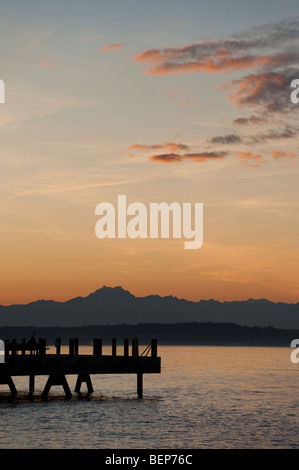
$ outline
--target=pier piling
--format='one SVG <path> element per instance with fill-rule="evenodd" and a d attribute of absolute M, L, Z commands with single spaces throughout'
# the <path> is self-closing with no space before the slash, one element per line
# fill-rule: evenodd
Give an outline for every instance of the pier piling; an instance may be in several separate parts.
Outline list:
<path fill-rule="evenodd" d="M 142 398 L 143 396 L 143 374 L 139 372 L 138 374 L 137 372 L 137 392 L 138 398 Z"/>
<path fill-rule="evenodd" d="M 74 356 L 75 354 L 75 343 L 74 339 L 69 339 L 69 356 Z"/>
<path fill-rule="evenodd" d="M 93 388 L 91 380 L 89 374 L 79 374 L 77 378 L 75 389 L 75 392 L 79 393 L 80 392 L 82 383 L 85 382 L 87 387 L 88 393 L 93 393 Z"/>
<path fill-rule="evenodd" d="M 132 356 L 134 357 L 138 357 L 139 353 L 138 343 L 138 339 L 137 338 L 133 338 L 135 339 L 132 339 Z"/>
<path fill-rule="evenodd" d="M 61 347 L 61 338 L 57 338 L 55 339 L 56 355 L 60 355 Z"/>
<path fill-rule="evenodd" d="M 129 355 L 129 341 L 128 339 L 124 339 L 124 357 L 128 357 Z"/>
<path fill-rule="evenodd" d="M 35 384 L 35 376 L 31 374 L 30 376 L 29 374 L 29 390 L 32 394 L 34 392 Z"/>
<path fill-rule="evenodd" d="M 17 390 L 13 381 L 11 377 L 12 376 L 7 376 L 3 375 L 5 376 L 0 377 L 0 384 L 4 384 L 9 386 L 10 390 L 12 395 L 16 395 L 17 394 Z"/>
<path fill-rule="evenodd" d="M 60 385 L 63 387 L 65 394 L 66 398 L 71 398 L 72 395 L 68 384 L 66 379 L 64 375 L 60 374 L 53 374 L 51 375 L 50 375 L 45 386 L 41 396 L 43 400 L 44 399 L 47 399 L 49 391 L 50 391 L 51 387 L 56 385 Z"/>
<path fill-rule="evenodd" d="M 116 340 L 114 337 L 112 340 L 112 356 L 116 356 L 117 354 L 117 347 Z"/>
<path fill-rule="evenodd" d="M 94 338 L 93 343 L 93 355 L 98 356 L 102 356 L 102 339 L 98 338 Z"/>

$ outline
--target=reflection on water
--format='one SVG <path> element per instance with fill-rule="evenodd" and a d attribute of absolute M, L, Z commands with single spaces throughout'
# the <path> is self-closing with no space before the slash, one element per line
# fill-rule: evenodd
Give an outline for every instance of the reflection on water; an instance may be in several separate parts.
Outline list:
<path fill-rule="evenodd" d="M 40 395 L 48 377 L 36 377 L 34 395 L 28 396 L 28 377 L 15 377 L 14 381 L 20 394 L 12 401 L 5 385 L 0 385 L 0 390 L 1 448 L 216 448 L 297 448 L 298 423 L 297 412 L 299 403 L 298 392 L 298 380 L 299 364 L 293 364 L 290 360 L 291 348 L 210 347 L 160 346 L 157 351 L 162 358 L 162 374 L 144 375 L 144 400 L 136 399 L 136 375 L 91 375 L 94 393 L 90 395 L 85 392 L 85 384 L 82 385 L 81 394 L 74 394 L 70 400 L 65 400 L 62 386 L 52 386 L 48 401 L 42 401 Z M 75 386 L 76 376 L 66 376 L 72 391 Z M 90 348 L 80 347 L 80 353 L 90 353 Z M 104 353 L 111 353 L 109 347 Z"/>

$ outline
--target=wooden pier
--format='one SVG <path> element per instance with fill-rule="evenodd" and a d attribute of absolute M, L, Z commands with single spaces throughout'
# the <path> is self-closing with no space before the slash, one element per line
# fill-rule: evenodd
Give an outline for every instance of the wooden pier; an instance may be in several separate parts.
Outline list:
<path fill-rule="evenodd" d="M 80 392 L 82 383 L 86 383 L 88 393 L 93 393 L 93 389 L 90 374 L 137 374 L 137 394 L 139 399 L 143 397 L 143 374 L 161 373 L 161 358 L 157 356 L 157 340 L 153 339 L 149 346 L 139 355 L 138 339 L 133 339 L 131 343 L 131 356 L 130 353 L 129 340 L 125 339 L 123 343 L 123 354 L 118 356 L 116 339 L 112 339 L 112 346 L 111 355 L 104 355 L 102 351 L 103 347 L 101 339 L 97 338 L 93 339 L 93 355 L 79 354 L 79 338 L 73 338 L 69 340 L 68 354 L 61 354 L 61 341 L 58 337 L 55 342 L 56 353 L 52 354 L 47 353 L 48 348 L 44 339 L 40 339 L 36 342 L 27 342 L 23 340 L 19 343 L 15 340 L 4 340 L 5 360 L 0 363 L 0 384 L 8 384 L 12 395 L 16 395 L 17 391 L 12 376 L 29 376 L 29 393 L 33 394 L 35 386 L 35 376 L 47 375 L 48 379 L 41 395 L 42 399 L 46 399 L 52 386 L 59 385 L 63 387 L 66 398 L 71 398 L 72 394 L 65 375 L 77 375 L 75 392 Z"/>

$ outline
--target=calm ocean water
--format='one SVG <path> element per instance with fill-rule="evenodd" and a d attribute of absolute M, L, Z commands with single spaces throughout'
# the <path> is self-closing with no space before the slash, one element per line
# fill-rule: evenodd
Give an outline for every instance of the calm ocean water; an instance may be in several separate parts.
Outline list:
<path fill-rule="evenodd" d="M 153 449 L 252 448 L 298 448 L 299 364 L 293 364 L 290 360 L 291 348 L 220 347 L 180 346 L 159 346 L 158 353 L 162 358 L 162 374 L 144 375 L 144 399 L 138 400 L 136 394 L 136 375 L 91 376 L 95 392 L 88 398 L 83 383 L 81 396 L 76 395 L 70 400 L 65 400 L 62 387 L 53 387 L 48 401 L 44 402 L 38 398 L 48 377 L 36 377 L 36 390 L 33 401 L 27 400 L 28 378 L 13 378 L 18 390 L 23 390 L 12 403 L 8 399 L 7 385 L 0 385 L 0 448 L 50 449 L 67 448 Z M 76 376 L 67 376 L 70 387 L 74 390 Z M 80 347 L 80 353 L 88 353 L 87 348 Z"/>

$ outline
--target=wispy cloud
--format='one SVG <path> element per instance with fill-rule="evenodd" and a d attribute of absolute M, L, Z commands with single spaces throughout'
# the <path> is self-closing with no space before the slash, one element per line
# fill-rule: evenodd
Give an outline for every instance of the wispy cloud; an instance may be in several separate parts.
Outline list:
<path fill-rule="evenodd" d="M 201 163 L 211 161 L 218 161 L 222 159 L 235 157 L 240 164 L 252 168 L 258 168 L 267 161 L 263 155 L 258 152 L 239 150 L 216 150 L 192 151 L 192 146 L 186 144 L 174 143 L 154 144 L 132 144 L 129 148 L 138 153 L 147 154 L 147 159 L 152 162 L 166 164 L 174 164 L 181 163 L 185 161 L 191 161 Z M 225 144 L 229 147 L 229 144 L 248 144 L 252 145 L 258 143 L 263 143 L 270 139 L 273 140 L 278 140 L 292 137 L 296 135 L 293 129 L 287 128 L 279 133 L 275 131 L 270 131 L 264 134 L 260 133 L 256 136 L 246 136 L 242 139 L 234 138 L 239 136 L 229 135 L 216 137 L 207 142 L 215 144 Z M 278 150 L 271 150 L 264 153 L 274 159 L 290 159 L 294 160 L 299 154 L 292 151 Z M 152 150 L 165 150 L 166 148 L 169 152 L 151 154 Z M 131 159 L 135 154 L 130 154 Z"/>
<path fill-rule="evenodd" d="M 152 154 L 147 157 L 150 161 L 154 162 L 163 163 L 179 163 L 185 160 L 189 160 L 197 162 L 202 162 L 209 161 L 217 159 L 222 159 L 228 155 L 228 153 L 224 151 L 201 151 L 193 150 L 193 146 L 187 144 L 175 142 L 169 142 L 161 144 L 132 144 L 129 148 L 134 151 L 144 153 L 149 153 L 155 150 L 165 150 L 161 153 Z M 132 157 L 135 155 L 131 154 L 128 156 Z"/>
<path fill-rule="evenodd" d="M 290 65 L 298 61 L 298 53 L 295 46 L 299 37 L 298 20 L 274 23 L 261 27 L 257 27 L 226 38 L 214 41 L 208 40 L 179 47 L 167 47 L 160 49 L 145 49 L 134 60 L 150 65 L 144 72 L 151 75 L 156 75 L 180 73 L 213 73 L 256 68 L 263 68 Z M 272 50 L 272 53 L 265 53 L 264 49 Z"/>
<path fill-rule="evenodd" d="M 209 142 L 213 144 L 237 144 L 242 143 L 242 139 L 239 135 L 233 134 L 229 134 L 231 135 L 221 136 L 216 136 L 210 139 Z"/>
<path fill-rule="evenodd" d="M 259 154 L 255 154 L 251 152 L 234 152 L 234 153 L 241 162 L 243 164 L 244 164 L 249 167 L 258 168 L 264 161 L 264 160 L 263 156 Z"/>
<path fill-rule="evenodd" d="M 288 126 L 287 124 L 283 130 L 270 130 L 266 132 L 262 133 L 261 132 L 254 136 L 252 136 L 248 137 L 247 142 L 250 146 L 252 144 L 264 143 L 268 141 L 274 141 L 288 139 L 296 138 L 298 135 L 298 131 L 299 129 L 289 125 Z"/>
<path fill-rule="evenodd" d="M 272 113 L 285 113 L 295 109 L 290 99 L 290 83 L 298 75 L 297 71 L 291 68 L 279 71 L 257 72 L 233 81 L 225 88 L 231 90 L 229 97 L 233 102 L 239 106 L 253 107 L 261 112 Z M 299 56 L 297 56 L 297 63 L 299 63 Z M 253 120 L 251 123 L 258 122 Z"/>
<path fill-rule="evenodd" d="M 57 63 L 56 62 L 42 59 L 40 60 L 39 61 L 39 65 L 44 68 L 54 68 L 56 67 L 61 65 Z"/>
<path fill-rule="evenodd" d="M 191 149 L 189 145 L 178 142 L 166 142 L 162 144 L 133 144 L 128 148 L 134 152 L 148 153 L 154 151 L 164 151 L 163 153 L 151 155 L 147 158 L 152 161 L 163 163 L 177 163 L 183 161 L 183 156 L 182 152 L 190 151 Z M 132 153 L 128 156 L 133 157 L 135 156 Z"/>
<path fill-rule="evenodd" d="M 141 144 L 131 144 L 130 149 L 144 152 L 154 150 L 159 150 L 166 149 L 170 152 L 183 151 L 191 149 L 188 145 L 180 143 L 170 142 L 166 142 L 168 143 L 158 144 L 147 145 Z"/>
<path fill-rule="evenodd" d="M 110 51 L 117 50 L 124 48 L 124 44 L 122 43 L 117 43 L 113 44 L 109 44 L 101 47 L 101 51 L 104 52 Z"/>
<path fill-rule="evenodd" d="M 38 62 L 39 62 L 40 67 L 46 68 L 47 69 L 61 67 L 62 63 L 57 61 L 58 60 L 53 59 L 52 54 L 49 52 L 44 52 Z"/>
<path fill-rule="evenodd" d="M 149 160 L 156 162 L 165 163 L 177 163 L 182 161 L 183 160 L 183 156 L 179 154 L 171 153 L 167 154 L 161 154 L 153 155 L 149 157 Z"/>
<path fill-rule="evenodd" d="M 275 56 L 273 57 L 269 56 L 257 57 L 252 56 L 236 57 L 230 56 L 229 52 L 220 51 L 214 52 L 213 56 L 201 58 L 184 62 L 178 60 L 172 61 L 172 57 L 181 56 L 182 54 L 176 52 L 172 52 L 169 58 L 165 57 L 165 52 L 160 53 L 147 50 L 140 54 L 135 60 L 139 62 L 161 62 L 161 64 L 146 70 L 146 74 L 153 75 L 160 75 L 169 74 L 202 72 L 209 73 L 214 73 L 225 72 L 235 70 L 241 70 L 259 66 L 272 65 L 279 63 L 279 58 Z"/>
<path fill-rule="evenodd" d="M 233 122 L 233 124 L 240 125 L 255 125 L 267 123 L 267 118 L 254 115 L 252 115 L 246 118 L 244 117 L 236 118 Z"/>
<path fill-rule="evenodd" d="M 166 154 L 161 154 L 151 155 L 149 158 L 150 161 L 162 163 L 177 163 L 181 162 L 185 160 L 191 160 L 197 162 L 202 162 L 214 160 L 222 159 L 227 156 L 227 152 L 223 151 L 215 152 L 202 152 L 188 153 L 178 154 L 174 153 Z"/>
<path fill-rule="evenodd" d="M 241 136 L 237 134 L 231 134 L 220 136 L 216 136 L 207 141 L 211 144 L 215 145 L 219 144 L 230 145 L 241 144 L 252 145 L 272 141 L 288 139 L 296 138 L 298 135 L 299 129 L 294 127 L 295 126 L 286 125 L 283 130 L 275 130 L 271 129 L 265 132 L 260 132 L 254 135 Z"/>
<path fill-rule="evenodd" d="M 271 152 L 271 156 L 275 159 L 293 158 L 295 158 L 299 156 L 298 152 L 297 154 L 293 152 L 290 151 L 274 150 Z"/>
<path fill-rule="evenodd" d="M 170 101 L 176 106 L 181 109 L 184 108 L 188 107 L 196 102 L 196 100 L 192 97 L 187 94 L 184 90 L 176 88 L 172 88 L 164 91 L 165 96 L 167 96 Z"/>
<path fill-rule="evenodd" d="M 184 154 L 184 158 L 192 160 L 198 162 L 202 162 L 212 160 L 216 160 L 225 158 L 228 154 L 227 152 L 223 151 L 210 151 L 212 152 L 205 151 L 207 152 L 203 152 Z"/>

